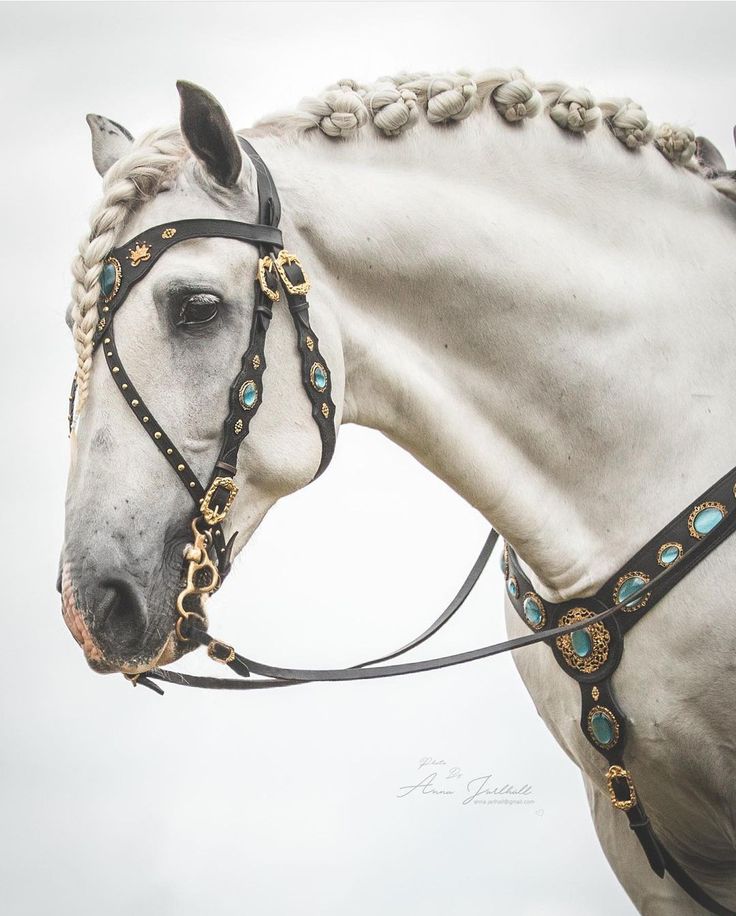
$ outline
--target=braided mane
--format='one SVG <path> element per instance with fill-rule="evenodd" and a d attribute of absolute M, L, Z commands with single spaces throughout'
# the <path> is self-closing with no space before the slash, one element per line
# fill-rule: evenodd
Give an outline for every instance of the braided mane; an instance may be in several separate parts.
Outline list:
<path fill-rule="evenodd" d="M 669 161 L 710 178 L 695 159 L 696 143 L 692 129 L 665 123 L 655 127 L 640 105 L 627 98 L 613 98 L 596 101 L 588 90 L 558 82 L 536 84 L 521 70 L 492 69 L 473 75 L 462 71 L 441 74 L 405 73 L 366 85 L 347 79 L 337 82 L 319 96 L 303 99 L 295 111 L 273 115 L 260 120 L 249 134 L 302 133 L 316 128 L 330 138 L 348 138 L 371 125 L 382 135 L 394 138 L 412 127 L 423 115 L 430 124 L 440 125 L 463 120 L 489 102 L 507 122 L 520 123 L 546 112 L 560 128 L 581 136 L 606 124 L 616 139 L 633 151 L 651 142 Z M 72 266 L 73 277 L 71 315 L 77 359 L 77 416 L 86 402 L 92 359 L 92 341 L 99 318 L 97 309 L 102 263 L 130 215 L 174 179 L 188 153 L 178 128 L 153 130 L 135 142 L 130 153 L 119 160 L 105 175 L 103 198 L 93 212 L 89 234 L 83 238 Z M 711 183 L 725 195 L 736 201 L 736 181 L 721 176 Z"/>

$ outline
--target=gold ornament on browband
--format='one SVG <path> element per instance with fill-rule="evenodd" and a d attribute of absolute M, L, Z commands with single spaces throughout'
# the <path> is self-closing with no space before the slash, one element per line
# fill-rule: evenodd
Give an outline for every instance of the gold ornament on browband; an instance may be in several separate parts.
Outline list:
<path fill-rule="evenodd" d="M 280 294 L 278 289 L 272 289 L 268 284 L 266 278 L 266 273 L 272 273 L 275 269 L 275 265 L 273 259 L 269 256 L 264 256 L 258 260 L 257 277 L 261 290 L 268 299 L 273 302 L 277 302 L 280 298 Z"/>
<path fill-rule="evenodd" d="M 128 260 L 130 261 L 132 267 L 137 267 L 141 263 L 150 259 L 151 257 L 151 247 L 145 242 L 137 242 L 135 246 L 129 250 Z"/>
<path fill-rule="evenodd" d="M 213 526 L 223 521 L 226 517 L 238 492 L 238 487 L 234 483 L 232 479 L 228 477 L 216 477 L 204 497 L 200 502 L 200 506 L 203 519 L 209 526 Z M 228 492 L 228 496 L 224 506 L 220 507 L 219 505 L 212 506 L 211 502 L 217 491 L 220 487 Z"/>
<path fill-rule="evenodd" d="M 186 584 L 177 597 L 176 607 L 179 615 L 176 625 L 176 632 L 179 639 L 183 641 L 188 641 L 189 637 L 183 634 L 181 627 L 182 622 L 191 618 L 196 618 L 206 627 L 207 620 L 204 614 L 189 610 L 185 606 L 185 600 L 190 597 L 202 598 L 215 591 L 220 586 L 220 578 L 217 568 L 210 559 L 208 551 L 211 541 L 210 535 L 205 532 L 200 532 L 197 526 L 197 518 L 190 523 L 194 540 L 184 548 L 184 558 L 187 563 Z M 200 600 L 200 610 L 204 609 Z"/>
<path fill-rule="evenodd" d="M 275 262 L 275 266 L 282 283 L 288 292 L 294 295 L 305 295 L 309 292 L 311 285 L 299 258 L 295 255 L 283 249 L 279 253 Z M 300 269 L 303 279 L 301 283 L 296 284 L 292 284 L 284 269 L 284 265 L 296 265 Z"/>

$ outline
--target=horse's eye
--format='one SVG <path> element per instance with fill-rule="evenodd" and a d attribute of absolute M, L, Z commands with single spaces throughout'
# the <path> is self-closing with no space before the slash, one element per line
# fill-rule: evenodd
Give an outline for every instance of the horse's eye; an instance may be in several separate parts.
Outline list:
<path fill-rule="evenodd" d="M 208 323 L 218 315 L 219 298 L 213 294 L 197 293 L 186 297 L 181 303 L 176 324 L 180 326 L 194 327 Z"/>

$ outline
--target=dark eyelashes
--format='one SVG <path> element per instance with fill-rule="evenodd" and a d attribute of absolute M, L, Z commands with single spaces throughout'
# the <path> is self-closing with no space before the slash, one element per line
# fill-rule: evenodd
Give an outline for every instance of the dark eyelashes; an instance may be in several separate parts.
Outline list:
<path fill-rule="evenodd" d="M 200 327 L 209 323 L 217 317 L 221 301 L 219 297 L 210 293 L 197 293 L 183 297 L 179 302 L 176 310 L 175 323 L 177 327 L 192 328 Z"/>

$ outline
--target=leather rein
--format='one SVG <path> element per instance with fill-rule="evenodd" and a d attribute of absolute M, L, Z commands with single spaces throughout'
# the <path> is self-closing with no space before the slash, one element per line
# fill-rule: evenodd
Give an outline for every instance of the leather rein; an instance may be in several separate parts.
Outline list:
<path fill-rule="evenodd" d="M 488 563 L 500 535 L 492 529 L 462 586 L 441 614 L 415 638 L 392 652 L 342 669 L 307 669 L 272 666 L 246 657 L 210 634 L 203 602 L 220 586 L 231 569 L 231 555 L 237 531 L 226 541 L 222 527 L 239 489 L 234 482 L 239 449 L 262 400 L 266 337 L 274 304 L 285 298 L 296 332 L 296 345 L 301 358 L 302 380 L 323 445 L 317 478 L 332 458 L 336 441 L 335 406 L 331 396 L 331 376 L 310 321 L 306 295 L 311 286 L 298 258 L 284 249 L 279 224 L 281 209 L 277 190 L 267 166 L 248 141 L 237 138 L 256 170 L 258 191 L 258 224 L 212 219 L 181 220 L 153 227 L 111 252 L 102 264 L 99 316 L 92 347 L 102 346 L 113 379 L 134 414 L 193 499 L 197 512 L 191 523 L 192 541 L 184 550 L 185 584 L 177 598 L 176 635 L 181 642 L 205 647 L 210 658 L 227 666 L 237 676 L 225 678 L 196 676 L 159 668 L 125 678 L 163 695 L 158 683 L 223 690 L 252 690 L 328 681 L 349 681 L 401 676 L 455 666 L 543 642 L 551 648 L 564 671 L 581 685 L 581 726 L 587 739 L 609 762 L 606 780 L 613 807 L 624 812 L 652 868 L 661 878 L 666 872 L 698 903 L 716 916 L 736 916 L 736 912 L 719 904 L 683 870 L 655 835 L 622 756 L 626 734 L 626 720 L 616 701 L 610 680 L 622 656 L 624 634 L 696 565 L 736 530 L 736 496 L 736 468 L 730 471 L 645 545 L 625 568 L 593 596 L 552 605 L 536 594 L 512 547 L 505 545 L 502 564 L 509 600 L 533 633 L 448 656 L 385 665 L 427 641 L 447 624 L 464 603 Z M 251 332 L 238 374 L 232 383 L 220 452 L 206 488 L 150 411 L 122 365 L 114 337 L 114 317 L 131 288 L 146 275 L 164 252 L 181 241 L 208 237 L 231 238 L 255 245 L 259 254 Z M 73 426 L 76 383 L 70 396 L 69 425 Z"/>

